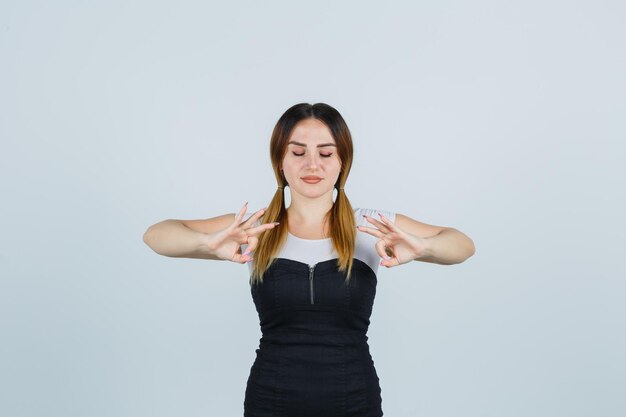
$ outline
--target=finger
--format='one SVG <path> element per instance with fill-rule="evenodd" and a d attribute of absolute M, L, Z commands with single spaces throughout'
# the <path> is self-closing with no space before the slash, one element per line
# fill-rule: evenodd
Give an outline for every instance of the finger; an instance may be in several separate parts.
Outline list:
<path fill-rule="evenodd" d="M 383 266 L 387 267 L 387 268 L 396 266 L 400 264 L 398 260 L 393 253 L 389 247 L 385 244 L 380 246 L 384 247 L 383 248 L 382 251 L 386 254 L 380 262 L 380 265 Z"/>
<path fill-rule="evenodd" d="M 357 225 L 358 230 L 362 231 L 371 235 L 379 238 L 383 238 L 384 237 L 384 233 L 377 229 L 372 227 L 363 226 L 359 225 L 358 227 Z"/>
<path fill-rule="evenodd" d="M 377 212 L 383 221 L 385 226 L 390 230 L 393 232 L 398 232 L 400 231 L 392 221 L 383 215 L 379 212 Z"/>
<path fill-rule="evenodd" d="M 387 243 L 382 239 L 381 239 L 376 242 L 375 246 L 376 250 L 379 255 L 382 259 L 390 262 L 391 258 L 387 253 Z"/>
<path fill-rule="evenodd" d="M 238 213 L 235 218 L 234 224 L 240 224 L 242 219 L 244 216 L 246 212 L 248 204 L 248 202 L 246 202 L 243 207 L 242 207 Z"/>
<path fill-rule="evenodd" d="M 250 257 L 250 256 L 237 253 L 236 253 L 230 261 L 242 264 L 243 264 L 254 259 Z"/>
<path fill-rule="evenodd" d="M 263 232 L 270 229 L 274 228 L 275 226 L 279 224 L 279 222 L 275 222 L 271 223 L 265 223 L 258 226 L 247 229 L 246 228 L 246 233 L 250 236 L 257 236 Z"/>
<path fill-rule="evenodd" d="M 387 231 L 387 227 L 386 224 L 369 216 L 365 215 L 363 215 L 366 219 L 369 222 L 374 224 L 380 229 Z"/>
<path fill-rule="evenodd" d="M 399 262 L 393 258 L 389 260 L 382 259 L 379 264 L 380 266 L 384 266 L 388 268 L 397 266 L 398 264 L 399 266 Z"/>
<path fill-rule="evenodd" d="M 259 240 L 257 237 L 251 236 L 248 239 L 248 245 L 245 251 L 242 255 L 244 256 L 255 250 L 258 244 Z"/>
<path fill-rule="evenodd" d="M 251 216 L 244 222 L 239 225 L 243 227 L 245 228 L 248 227 L 253 224 L 264 214 L 268 207 L 264 207 L 259 210 Z"/>

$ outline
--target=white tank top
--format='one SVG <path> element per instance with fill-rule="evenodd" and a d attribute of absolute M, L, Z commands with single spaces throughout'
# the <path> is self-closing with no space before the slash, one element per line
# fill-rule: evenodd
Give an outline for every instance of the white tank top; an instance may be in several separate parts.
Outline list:
<path fill-rule="evenodd" d="M 299 238 L 288 232 L 288 238 L 276 257 L 299 261 L 311 265 L 331 259 L 338 258 L 337 252 L 332 247 L 332 243 L 330 238 L 314 240 Z M 358 259 L 367 264 L 376 275 L 377 273 L 379 264 L 382 258 L 378 254 L 375 247 L 378 238 L 367 233 L 357 229 L 354 258 Z M 369 227 L 377 227 L 369 222 L 363 217 L 363 213 L 375 219 L 380 220 L 379 212 L 393 222 L 395 222 L 395 213 L 389 211 L 363 208 L 354 209 L 356 225 L 361 225 Z M 248 267 L 249 273 L 252 274 L 252 266 L 253 262 L 249 262 Z M 249 213 L 244 216 L 244 221 L 248 219 L 253 213 Z M 242 253 L 246 250 L 247 244 L 243 244 L 241 248 Z M 251 255 L 254 257 L 254 250 Z M 258 220 L 257 225 L 261 223 Z"/>

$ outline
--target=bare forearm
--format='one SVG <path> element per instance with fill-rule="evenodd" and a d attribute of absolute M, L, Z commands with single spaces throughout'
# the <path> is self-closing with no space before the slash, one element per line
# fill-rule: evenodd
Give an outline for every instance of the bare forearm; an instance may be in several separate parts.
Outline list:
<path fill-rule="evenodd" d="M 449 265 L 461 263 L 471 256 L 475 253 L 475 247 L 473 241 L 467 236 L 461 232 L 455 229 L 447 229 L 434 236 L 425 239 L 428 244 L 423 256 L 414 260 L 425 262 Z"/>
<path fill-rule="evenodd" d="M 213 260 L 221 260 L 211 254 L 206 244 L 207 238 L 207 234 L 190 229 L 178 220 L 172 219 L 168 219 L 150 226 L 143 236 L 144 242 L 157 253 L 164 256 L 173 257 L 195 258 Z"/>

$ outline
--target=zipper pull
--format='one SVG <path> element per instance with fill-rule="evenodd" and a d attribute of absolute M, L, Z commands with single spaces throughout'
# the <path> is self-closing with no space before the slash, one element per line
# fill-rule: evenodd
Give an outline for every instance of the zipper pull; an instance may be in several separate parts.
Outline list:
<path fill-rule="evenodd" d="M 310 291 L 310 304 L 314 304 L 314 295 L 313 278 L 313 274 L 316 263 L 315 265 L 309 266 L 309 271 Z"/>

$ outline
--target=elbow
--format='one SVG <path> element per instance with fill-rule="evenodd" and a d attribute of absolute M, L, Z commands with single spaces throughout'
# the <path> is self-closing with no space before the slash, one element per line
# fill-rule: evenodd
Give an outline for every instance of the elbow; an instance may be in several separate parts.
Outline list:
<path fill-rule="evenodd" d="M 151 227 L 144 232 L 143 237 L 143 242 L 147 245 L 151 247 L 150 240 L 152 235 L 151 231 L 152 231 Z"/>
<path fill-rule="evenodd" d="M 155 253 L 159 255 L 163 255 L 165 256 L 166 255 L 159 250 L 159 245 L 155 242 L 153 237 L 153 233 L 147 231 L 147 232 L 144 233 L 143 238 L 143 242 Z"/>
<path fill-rule="evenodd" d="M 464 241 L 462 246 L 461 244 L 461 248 L 459 251 L 459 259 L 455 263 L 459 264 L 464 262 L 475 254 L 475 245 L 472 239 L 465 235 L 464 236 Z"/>
<path fill-rule="evenodd" d="M 474 242 L 470 237 L 463 233 L 455 229 L 458 232 L 463 236 L 463 242 L 461 246 L 463 255 L 462 254 L 461 259 L 458 263 L 461 263 L 468 259 L 474 255 L 476 250 Z"/>
<path fill-rule="evenodd" d="M 472 239 L 470 238 L 468 238 L 468 244 L 467 255 L 465 259 L 463 260 L 466 260 L 471 257 L 474 256 L 476 249 L 475 250 L 475 245 Z"/>
<path fill-rule="evenodd" d="M 473 256 L 475 253 L 476 248 L 475 247 L 474 241 L 470 238 L 468 236 L 468 242 L 470 254 L 470 256 Z"/>

